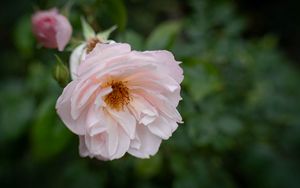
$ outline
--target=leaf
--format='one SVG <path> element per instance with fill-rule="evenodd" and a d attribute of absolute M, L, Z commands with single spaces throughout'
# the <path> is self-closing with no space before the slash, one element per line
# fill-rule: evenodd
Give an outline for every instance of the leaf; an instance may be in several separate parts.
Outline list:
<path fill-rule="evenodd" d="M 32 143 L 32 151 L 34 156 L 39 160 L 47 160 L 60 153 L 67 145 L 71 138 L 71 134 L 70 133 L 60 120 L 59 120 L 55 110 L 55 98 L 47 98 L 40 106 L 38 109 L 35 121 L 32 130 L 31 139 Z"/>
<path fill-rule="evenodd" d="M 217 72 L 215 68 L 209 64 L 199 64 L 199 65 L 189 68 L 185 70 L 185 77 L 184 84 L 187 85 L 187 88 L 194 101 L 199 102 L 205 97 L 210 94 L 217 91 L 221 88 L 221 83 Z M 196 82 L 194 81 L 197 80 Z"/>
<path fill-rule="evenodd" d="M 41 62 L 32 62 L 28 67 L 28 75 L 26 79 L 26 86 L 30 93 L 35 95 L 37 97 L 41 96 L 44 97 L 45 93 L 56 91 L 58 91 L 60 88 L 57 87 L 57 84 L 53 78 L 52 73 L 53 72 L 49 71 L 49 67 L 44 64 Z"/>
<path fill-rule="evenodd" d="M 137 161 L 136 166 L 136 171 L 140 177 L 149 178 L 150 178 L 159 173 L 162 165 L 162 157 L 158 154 L 156 154 L 156 155 L 150 158 L 151 159 L 141 160 Z"/>
<path fill-rule="evenodd" d="M 30 17 L 28 16 L 23 16 L 17 23 L 16 27 L 14 31 L 14 42 L 17 48 L 23 56 L 28 57 L 30 57 L 31 56 L 33 51 L 32 52 L 34 42 L 32 33 L 30 21 Z"/>
<path fill-rule="evenodd" d="M 97 187 L 103 183 L 104 176 L 99 175 L 99 171 L 93 171 L 88 165 L 87 161 L 81 160 L 71 160 L 73 161 L 69 161 L 68 165 L 63 169 L 63 174 L 61 178 L 62 182 L 65 184 L 61 186 L 55 182 L 54 182 L 52 187 L 64 187 L 64 185 L 68 185 L 69 186 L 73 188 L 83 188 L 81 187 L 90 188 Z"/>
<path fill-rule="evenodd" d="M 127 23 L 127 15 L 126 8 L 122 0 L 108 0 L 110 1 L 105 1 L 105 2 L 107 6 L 107 11 L 110 16 L 115 23 L 117 23 L 119 29 L 122 31 L 124 30 Z"/>
<path fill-rule="evenodd" d="M 67 1 L 66 3 L 61 9 L 60 13 L 66 17 L 69 17 L 70 13 L 70 11 L 72 7 L 74 4 L 74 2 L 72 1 Z"/>
<path fill-rule="evenodd" d="M 169 21 L 164 23 L 163 23 L 160 25 L 151 33 L 146 42 L 146 48 L 149 50 L 168 49 L 172 46 L 175 40 L 176 35 L 180 32 L 182 27 L 182 23 L 179 21 Z"/>
<path fill-rule="evenodd" d="M 100 40 L 101 42 L 101 40 L 104 41 L 108 40 L 109 37 L 112 32 L 117 29 L 117 26 L 113 25 L 115 26 L 113 26 L 106 30 L 97 34 L 97 36 Z"/>
<path fill-rule="evenodd" d="M 126 30 L 128 31 L 123 32 L 121 36 L 119 36 L 119 41 L 122 41 L 130 44 L 134 50 L 142 50 L 144 45 L 143 46 L 144 42 L 144 41 L 142 37 L 137 33 L 136 32 L 131 30 Z"/>
<path fill-rule="evenodd" d="M 81 22 L 83 31 L 83 35 L 85 40 L 89 40 L 90 38 L 95 36 L 95 31 L 93 29 L 87 22 L 84 18 L 85 17 L 81 17 Z"/>
<path fill-rule="evenodd" d="M 233 116 L 228 115 L 224 115 L 220 117 L 219 116 L 218 124 L 217 122 L 218 127 L 222 133 L 226 135 L 227 136 L 234 136 L 238 134 L 242 129 L 242 122 L 241 122 L 236 118 Z"/>
<path fill-rule="evenodd" d="M 6 83 L 4 87 L 1 87 L 1 91 L 0 98 L 1 98 L 0 105 L 0 141 L 13 140 L 18 139 L 26 129 L 26 125 L 31 119 L 33 114 L 34 106 L 34 102 L 32 97 L 26 95 L 26 88 L 24 87 L 24 83 L 20 82 L 11 81 Z"/>

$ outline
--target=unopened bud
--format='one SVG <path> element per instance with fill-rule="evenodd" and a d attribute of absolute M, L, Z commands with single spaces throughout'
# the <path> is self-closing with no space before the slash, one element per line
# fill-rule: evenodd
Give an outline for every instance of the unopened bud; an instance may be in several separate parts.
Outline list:
<path fill-rule="evenodd" d="M 69 82 L 70 81 L 70 77 L 68 76 L 70 76 L 69 71 L 67 66 L 65 65 L 64 64 L 58 56 L 56 56 L 57 60 L 57 64 L 56 62 L 54 69 L 53 70 L 53 76 L 54 78 L 58 83 L 61 87 L 65 87 Z"/>
<path fill-rule="evenodd" d="M 40 44 L 47 48 L 58 48 L 59 51 L 63 51 L 70 39 L 72 34 L 72 27 L 68 20 L 65 16 L 61 15 L 56 8 L 51 9 L 43 11 L 39 11 L 35 13 L 32 17 L 32 27 L 33 33 L 36 37 Z"/>

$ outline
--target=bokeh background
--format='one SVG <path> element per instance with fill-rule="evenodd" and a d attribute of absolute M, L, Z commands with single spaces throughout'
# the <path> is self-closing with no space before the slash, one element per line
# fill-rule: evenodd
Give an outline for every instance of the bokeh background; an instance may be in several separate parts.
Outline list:
<path fill-rule="evenodd" d="M 181 125 L 169 140 L 163 142 L 157 155 L 147 160 L 138 159 L 128 155 L 119 160 L 104 162 L 78 156 L 78 138 L 67 130 L 57 116 L 54 107 L 55 102 L 62 90 L 52 77 L 51 72 L 56 62 L 54 54 L 58 54 L 67 64 L 70 51 L 62 52 L 41 48 L 36 42 L 31 32 L 30 17 L 35 10 L 54 7 L 63 8 L 67 2 L 60 0 L 17 0 L 11 1 L 5 0 L 1 2 L 0 21 L 0 142 L 0 187 L 72 187 L 76 188 L 123 187 L 137 187 L 141 188 L 162 187 L 189 188 L 235 188 L 300 188 L 300 182 L 300 44 L 300 1 L 241 0 L 73 0 L 69 16 L 73 29 L 75 38 L 82 38 L 81 31 L 80 16 L 84 15 L 98 32 L 113 25 L 118 25 L 118 30 L 113 33 L 112 38 L 117 41 L 130 43 L 135 50 L 167 49 L 173 52 L 178 60 L 182 61 L 185 77 L 182 86 L 182 99 L 179 108 L 185 123 Z"/>

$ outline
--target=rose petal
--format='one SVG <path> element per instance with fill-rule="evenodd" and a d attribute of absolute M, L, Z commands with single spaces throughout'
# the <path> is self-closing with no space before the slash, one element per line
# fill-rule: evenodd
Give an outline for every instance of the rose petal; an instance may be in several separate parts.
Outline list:
<path fill-rule="evenodd" d="M 72 82 L 65 87 L 67 88 L 64 88 L 63 93 L 59 98 L 57 101 L 56 105 L 56 109 L 58 114 L 62 120 L 70 130 L 76 134 L 81 135 L 85 134 L 85 122 L 84 124 L 85 118 L 84 120 L 85 116 L 86 113 L 82 113 L 78 119 L 73 119 L 71 115 L 71 101 L 67 99 L 70 99 L 76 86 L 76 82 Z"/>
<path fill-rule="evenodd" d="M 152 134 L 148 129 L 148 128 L 143 125 L 138 125 L 137 128 L 137 135 L 139 135 L 139 137 L 132 142 L 128 151 L 131 155 L 141 158 L 148 158 L 151 156 L 156 154 L 159 148 L 161 141 L 162 140 L 158 137 Z"/>
<path fill-rule="evenodd" d="M 162 116 L 160 116 L 153 122 L 148 125 L 147 126 L 152 133 L 158 136 L 163 139 L 167 139 L 172 135 L 173 131 L 174 127 L 175 128 L 174 124 L 178 125 L 177 124 L 174 120 L 170 120 L 169 118 L 169 121 L 165 118 Z"/>
<path fill-rule="evenodd" d="M 78 77 L 77 70 L 79 66 L 79 64 L 83 61 L 86 54 L 85 48 L 86 46 L 86 44 L 84 43 L 75 48 L 72 53 L 70 57 L 70 63 L 69 61 L 71 76 L 72 80 L 76 79 Z"/>
<path fill-rule="evenodd" d="M 129 112 L 127 108 L 123 108 L 125 109 L 123 111 L 119 111 L 113 110 L 109 108 L 107 108 L 107 110 L 110 114 L 113 119 L 119 124 L 130 138 L 133 139 L 135 134 L 136 122 L 135 118 Z"/>
<path fill-rule="evenodd" d="M 139 123 L 146 125 L 150 123 L 155 120 L 155 119 L 158 115 L 158 113 L 156 109 L 147 101 L 143 98 L 137 95 L 132 94 L 133 98 L 133 99 L 130 104 L 129 107 L 135 116 Z"/>
<path fill-rule="evenodd" d="M 176 61 L 173 55 L 173 54 L 168 51 L 164 50 L 161 50 L 157 51 L 149 51 L 141 52 L 145 55 L 153 58 L 153 62 L 154 62 L 160 65 L 159 67 L 162 69 L 162 72 L 166 72 L 167 73 L 179 83 L 181 83 L 183 79 L 183 70 L 177 65 L 181 63 L 181 62 Z"/>
<path fill-rule="evenodd" d="M 72 27 L 69 22 L 65 17 L 61 15 L 57 15 L 56 20 L 57 20 L 56 31 L 56 39 L 59 51 L 63 51 L 63 50 L 69 41 L 71 37 L 72 33 Z"/>

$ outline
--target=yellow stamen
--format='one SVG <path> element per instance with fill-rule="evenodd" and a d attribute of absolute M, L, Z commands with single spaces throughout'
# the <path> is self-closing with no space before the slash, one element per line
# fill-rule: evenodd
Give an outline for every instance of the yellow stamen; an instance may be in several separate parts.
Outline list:
<path fill-rule="evenodd" d="M 105 102 L 109 107 L 118 111 L 122 109 L 125 105 L 129 104 L 130 100 L 129 90 L 127 86 L 126 85 L 125 86 L 126 82 L 118 81 L 116 82 L 112 81 L 110 85 L 111 85 L 112 89 L 112 91 L 110 94 L 106 95 L 104 100 Z"/>

